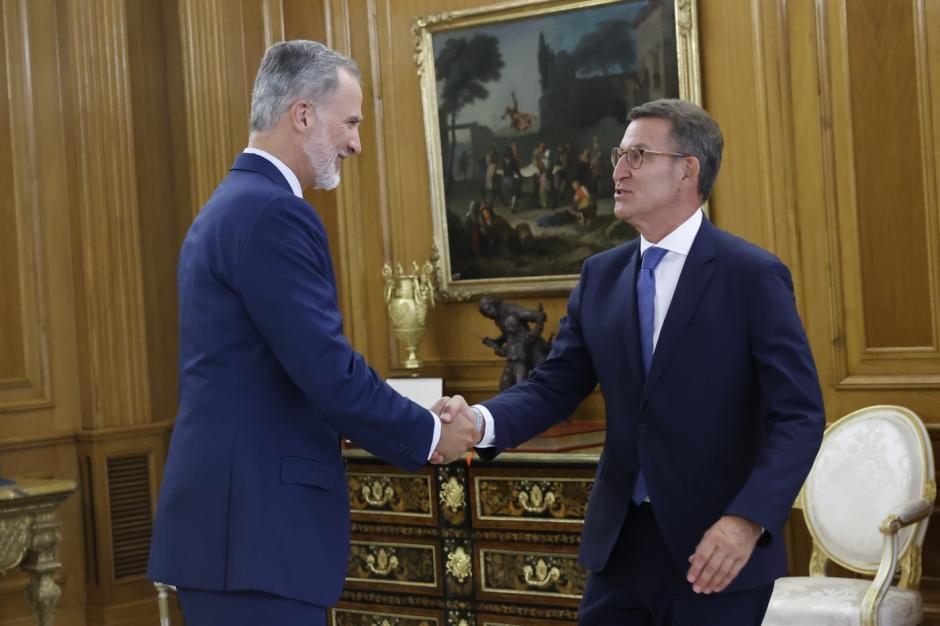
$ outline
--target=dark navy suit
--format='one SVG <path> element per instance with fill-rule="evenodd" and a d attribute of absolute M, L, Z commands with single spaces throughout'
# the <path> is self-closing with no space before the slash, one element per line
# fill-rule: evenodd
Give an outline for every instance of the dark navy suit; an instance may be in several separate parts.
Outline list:
<path fill-rule="evenodd" d="M 347 566 L 350 533 L 348 499 L 339 439 L 344 436 L 391 463 L 413 470 L 426 463 L 435 427 L 428 411 L 397 394 L 372 371 L 344 337 L 328 243 L 323 224 L 311 205 L 292 194 L 289 184 L 272 163 L 257 155 L 242 154 L 195 220 L 183 243 L 178 270 L 180 321 L 180 389 L 179 408 L 159 498 L 150 557 L 149 576 L 155 580 L 201 590 L 256 590 L 326 607 L 339 599 Z"/>
<path fill-rule="evenodd" d="M 795 304 L 789 272 L 776 257 L 703 221 L 686 260 L 660 333 L 647 380 L 641 359 L 636 300 L 639 243 L 638 239 L 586 260 L 549 358 L 528 379 L 485 403 L 495 419 L 495 450 L 516 446 L 568 416 L 599 382 L 605 400 L 607 436 L 591 495 L 580 551 L 580 562 L 594 573 L 605 569 L 628 515 L 637 469 L 642 468 L 659 532 L 675 564 L 683 573 L 704 532 L 724 514 L 737 514 L 767 529 L 746 566 L 726 591 L 730 592 L 768 584 L 786 572 L 786 559 L 781 531 L 794 500 L 812 464 L 824 430 L 824 412 L 815 366 Z"/>

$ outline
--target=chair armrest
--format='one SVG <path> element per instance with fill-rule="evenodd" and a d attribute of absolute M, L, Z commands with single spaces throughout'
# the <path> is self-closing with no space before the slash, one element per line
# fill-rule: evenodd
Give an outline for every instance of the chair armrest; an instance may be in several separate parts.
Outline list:
<path fill-rule="evenodd" d="M 901 528 L 917 522 L 924 519 L 929 516 L 932 510 L 932 506 L 930 502 L 922 498 L 915 498 L 897 507 L 881 524 L 879 528 L 882 534 L 888 535 L 897 533 Z"/>
<path fill-rule="evenodd" d="M 879 527 L 880 532 L 884 535 L 882 556 L 879 568 L 873 580 L 864 597 L 862 605 L 862 626 L 874 626 L 877 622 L 877 613 L 882 601 L 888 590 L 897 567 L 898 553 L 897 534 L 900 529 L 924 519 L 931 513 L 932 507 L 930 502 L 922 498 L 916 498 L 900 505 L 886 517 Z"/>

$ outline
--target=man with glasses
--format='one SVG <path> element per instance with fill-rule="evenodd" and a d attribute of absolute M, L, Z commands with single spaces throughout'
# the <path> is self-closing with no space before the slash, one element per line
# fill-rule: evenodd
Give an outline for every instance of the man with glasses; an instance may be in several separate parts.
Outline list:
<path fill-rule="evenodd" d="M 444 413 L 481 413 L 486 425 L 478 450 L 486 459 L 521 443 L 567 417 L 599 382 L 606 406 L 607 435 L 591 495 L 581 543 L 580 562 L 591 571 L 579 613 L 582 626 L 618 625 L 670 626 L 759 626 L 777 577 L 785 574 L 786 558 L 781 530 L 820 444 L 825 421 L 816 369 L 797 309 L 788 268 L 772 254 L 714 227 L 701 211 L 719 170 L 724 139 L 716 122 L 699 106 L 680 100 L 658 100 L 633 108 L 621 145 L 612 151 L 615 215 L 638 230 L 640 238 L 586 260 L 547 360 L 525 381 L 474 408 L 454 396 Z"/>

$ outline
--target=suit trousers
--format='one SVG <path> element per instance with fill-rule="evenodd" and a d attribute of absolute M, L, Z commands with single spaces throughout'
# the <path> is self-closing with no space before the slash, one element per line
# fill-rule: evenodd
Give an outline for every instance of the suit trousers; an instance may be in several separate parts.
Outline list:
<path fill-rule="evenodd" d="M 773 589 L 773 583 L 733 593 L 696 594 L 686 578 L 688 568 L 678 567 L 659 530 L 650 503 L 643 503 L 638 506 L 632 503 L 605 570 L 590 573 L 579 612 L 579 625 L 584 626 L 760 626 Z"/>
<path fill-rule="evenodd" d="M 326 626 L 326 611 L 325 607 L 255 590 L 215 591 L 179 587 L 177 593 L 187 626 Z"/>

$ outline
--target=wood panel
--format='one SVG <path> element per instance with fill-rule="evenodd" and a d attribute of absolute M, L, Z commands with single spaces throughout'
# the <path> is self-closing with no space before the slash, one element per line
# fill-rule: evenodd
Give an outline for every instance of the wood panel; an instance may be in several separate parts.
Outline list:
<path fill-rule="evenodd" d="M 67 128 L 71 128 L 69 150 L 72 166 L 69 171 L 73 192 L 75 249 L 80 262 L 77 281 L 81 288 L 79 302 L 86 382 L 84 425 L 89 428 L 148 422 L 151 408 L 146 350 L 139 223 L 137 209 L 136 153 L 134 139 L 135 112 L 131 105 L 126 4 L 107 0 L 63 3 L 61 39 L 65 42 L 65 65 L 69 83 L 65 95 Z"/>
<path fill-rule="evenodd" d="M 174 150 L 174 109 L 168 105 L 173 99 L 173 88 L 180 77 L 166 51 L 178 29 L 163 21 L 170 9 L 161 0 L 140 0 L 127 3 L 128 59 L 130 82 L 130 102 L 138 123 L 134 123 L 132 140 L 135 147 L 136 207 L 140 233 L 139 241 L 147 357 L 151 407 L 149 414 L 159 420 L 173 418 L 177 403 L 177 366 L 176 265 L 180 244 L 192 217 L 187 201 L 187 190 L 174 174 L 174 166 L 180 159 L 178 150 Z"/>
<path fill-rule="evenodd" d="M 932 311 L 929 275 L 924 271 L 911 272 L 910 268 L 927 268 L 927 235 L 923 178 L 924 162 L 922 117 L 919 112 L 917 46 L 916 37 L 897 38 L 900 33 L 914 34 L 914 5 L 909 2 L 861 1 L 845 2 L 845 55 L 848 60 L 848 92 L 844 94 L 850 104 L 853 153 L 844 163 L 854 167 L 855 195 L 861 254 L 860 269 L 865 326 L 864 330 L 865 348 L 932 347 L 935 342 L 931 325 Z M 886 125 L 886 119 L 909 120 L 907 124 Z"/>
<path fill-rule="evenodd" d="M 0 7 L 0 18 L 6 61 L 0 73 L 4 90 L 0 110 L 0 182 L 7 191 L 0 199 L 0 222 L 5 226 L 0 231 L 0 288 L 5 296 L 0 301 L 0 411 L 48 406 L 51 401 L 47 324 L 46 278 L 43 272 L 44 251 L 39 222 L 41 196 L 36 182 L 39 171 L 39 153 L 34 138 L 36 124 L 31 71 L 28 8 L 21 2 L 5 1 Z"/>
<path fill-rule="evenodd" d="M 827 194 L 828 227 L 839 236 L 830 242 L 827 262 L 837 283 L 834 296 L 835 364 L 839 388 L 934 387 L 940 382 L 940 356 L 936 339 L 938 330 L 937 279 L 934 260 L 938 243 L 936 203 L 926 201 L 933 188 L 935 143 L 929 142 L 935 112 L 923 106 L 930 101 L 925 30 L 925 4 L 897 2 L 883 3 L 890 16 L 882 15 L 882 3 L 821 3 L 817 10 L 821 106 L 819 119 L 828 121 L 822 131 L 829 190 Z"/>

